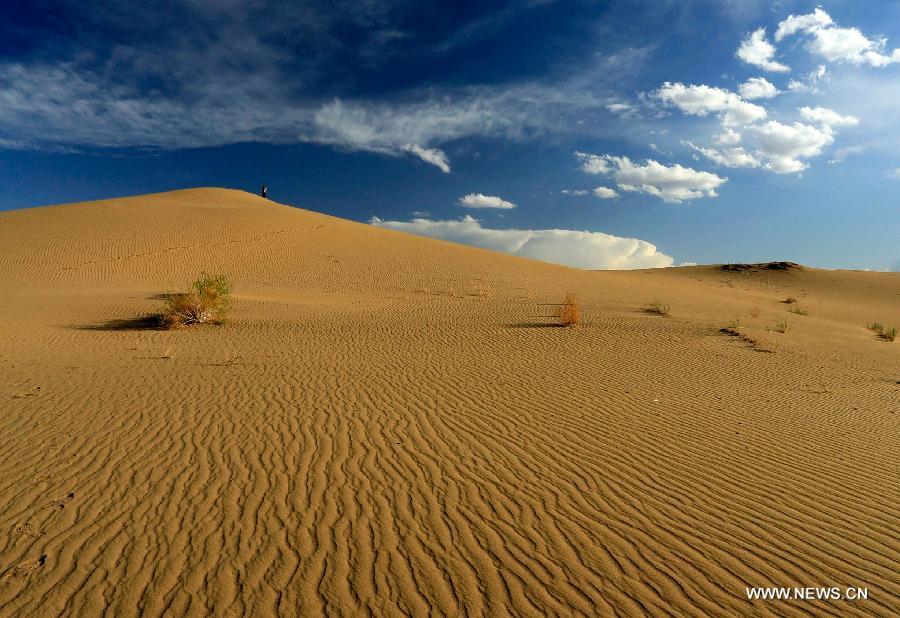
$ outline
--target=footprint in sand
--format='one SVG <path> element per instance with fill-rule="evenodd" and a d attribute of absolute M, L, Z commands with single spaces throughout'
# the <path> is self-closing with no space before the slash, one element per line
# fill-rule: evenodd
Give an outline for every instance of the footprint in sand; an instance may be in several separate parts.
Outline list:
<path fill-rule="evenodd" d="M 15 566 L 9 573 L 8 577 L 10 576 L 14 578 L 25 578 L 37 569 L 45 564 L 47 557 L 45 553 L 37 559 L 23 562 Z"/>
<path fill-rule="evenodd" d="M 48 506 L 51 508 L 60 509 L 60 510 L 64 509 L 67 503 L 71 501 L 75 497 L 75 493 L 73 491 L 63 498 L 59 498 L 52 501 Z"/>
<path fill-rule="evenodd" d="M 36 538 L 40 537 L 42 533 L 35 528 L 29 523 L 28 522 L 21 524 L 17 525 L 14 529 L 15 534 L 20 536 L 24 536 L 30 538 Z"/>

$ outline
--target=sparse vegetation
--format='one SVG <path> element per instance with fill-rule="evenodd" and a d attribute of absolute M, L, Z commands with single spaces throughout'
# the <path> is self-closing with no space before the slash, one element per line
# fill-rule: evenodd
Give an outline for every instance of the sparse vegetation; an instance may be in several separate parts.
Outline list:
<path fill-rule="evenodd" d="M 667 304 L 660 301 L 654 301 L 647 304 L 643 308 L 645 312 L 657 314 L 665 316 L 670 316 L 670 306 Z"/>
<path fill-rule="evenodd" d="M 796 298 L 792 297 L 788 297 L 783 301 L 781 301 L 785 304 L 794 304 L 798 302 Z"/>
<path fill-rule="evenodd" d="M 893 342 L 897 335 L 897 331 L 896 327 L 887 328 L 877 322 L 867 325 L 867 329 L 874 331 L 877 336 L 885 340 Z"/>
<path fill-rule="evenodd" d="M 190 292 L 169 295 L 166 300 L 167 306 L 159 316 L 160 324 L 166 328 L 176 328 L 186 325 L 204 323 L 221 324 L 225 322 L 231 303 L 231 284 L 226 275 L 210 275 L 203 273 L 194 283 Z"/>
<path fill-rule="evenodd" d="M 720 328 L 719 332 L 738 339 L 749 345 L 754 350 L 758 352 L 772 353 L 775 350 L 770 347 L 765 347 L 755 338 L 745 333 L 741 329 L 739 320 L 733 320 L 728 326 Z"/>
<path fill-rule="evenodd" d="M 782 320 L 777 322 L 774 328 L 775 331 L 784 334 L 789 330 L 789 324 L 785 321 Z"/>
<path fill-rule="evenodd" d="M 749 312 L 750 316 L 754 318 L 758 318 L 760 314 L 760 310 L 758 306 L 754 306 L 752 307 L 751 307 Z"/>
<path fill-rule="evenodd" d="M 571 327 L 578 325 L 582 319 L 581 309 L 574 294 L 570 293 L 566 295 L 563 303 L 559 307 L 557 316 L 562 326 Z"/>
<path fill-rule="evenodd" d="M 803 316 L 807 316 L 809 312 L 805 309 L 802 309 L 798 307 L 792 307 L 788 309 L 788 311 L 795 314 Z"/>

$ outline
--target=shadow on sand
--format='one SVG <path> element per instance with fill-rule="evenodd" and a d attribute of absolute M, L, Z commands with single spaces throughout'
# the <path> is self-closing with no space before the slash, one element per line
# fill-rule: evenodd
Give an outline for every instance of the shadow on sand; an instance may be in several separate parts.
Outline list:
<path fill-rule="evenodd" d="M 549 322 L 519 322 L 517 323 L 511 323 L 503 325 L 505 328 L 514 329 L 525 329 L 548 328 L 565 328 L 565 326 L 561 324 Z"/>
<path fill-rule="evenodd" d="M 105 331 L 126 331 L 149 330 L 164 330 L 161 326 L 158 315 L 147 315 L 131 318 L 114 319 L 92 324 L 76 326 L 74 328 L 78 330 Z"/>

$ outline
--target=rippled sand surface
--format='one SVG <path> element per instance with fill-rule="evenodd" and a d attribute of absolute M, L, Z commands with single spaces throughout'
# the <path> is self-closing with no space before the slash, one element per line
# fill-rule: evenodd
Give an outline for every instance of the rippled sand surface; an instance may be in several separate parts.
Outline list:
<path fill-rule="evenodd" d="M 900 274 L 764 268 L 729 271 L 713 266 L 630 272 L 586 272 L 406 235 L 277 204 L 237 191 L 202 189 L 147 196 L 0 213 L 0 616 L 111 615 L 451 615 L 896 616 L 900 603 L 900 345 L 882 341 L 864 327 L 872 320 L 900 327 Z M 230 274 L 236 299 L 230 324 L 159 332 L 140 317 L 162 308 L 160 295 L 186 289 L 202 270 Z M 747 601 L 746 586 L 868 586 L 869 601 Z M 581 301 L 585 324 L 573 329 L 553 327 L 554 306 L 569 291 Z M 640 310 L 652 299 L 671 305 L 669 318 Z M 736 319 L 743 337 L 718 332 Z M 772 330 L 784 319 L 788 333 Z"/>

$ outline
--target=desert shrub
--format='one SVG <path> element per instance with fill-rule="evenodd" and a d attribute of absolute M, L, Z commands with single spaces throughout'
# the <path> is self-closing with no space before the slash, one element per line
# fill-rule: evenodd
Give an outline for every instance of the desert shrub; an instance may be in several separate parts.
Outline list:
<path fill-rule="evenodd" d="M 172 294 L 166 300 L 166 307 L 159 317 L 161 325 L 167 328 L 175 328 L 185 325 L 201 323 L 223 324 L 226 319 L 231 303 L 231 284 L 226 275 L 211 275 L 204 273 L 192 284 L 192 290 L 186 293 Z"/>
<path fill-rule="evenodd" d="M 793 304 L 797 303 L 797 299 L 793 297 L 787 297 L 783 302 L 782 300 L 783 303 L 788 304 Z"/>
<path fill-rule="evenodd" d="M 789 330 L 789 324 L 785 321 L 782 320 L 777 322 L 774 328 L 775 331 L 784 334 Z"/>
<path fill-rule="evenodd" d="M 729 329 L 736 330 L 740 328 L 741 327 L 739 319 L 735 319 L 730 322 L 729 323 L 726 328 Z"/>
<path fill-rule="evenodd" d="M 792 307 L 788 309 L 788 311 L 795 314 L 803 316 L 807 316 L 809 312 L 807 311 L 809 310 L 802 309 L 798 307 Z"/>
<path fill-rule="evenodd" d="M 667 304 L 660 301 L 654 301 L 647 304 L 643 308 L 645 312 L 657 314 L 667 316 L 670 314 L 670 306 Z"/>
<path fill-rule="evenodd" d="M 896 327 L 887 328 L 877 322 L 867 325 L 867 328 L 875 332 L 878 337 L 892 342 L 895 340 L 897 333 Z"/>
<path fill-rule="evenodd" d="M 574 294 L 568 293 L 563 302 L 559 307 L 557 316 L 561 325 L 569 327 L 574 326 L 580 323 L 582 318 L 581 310 L 577 300 Z"/>

